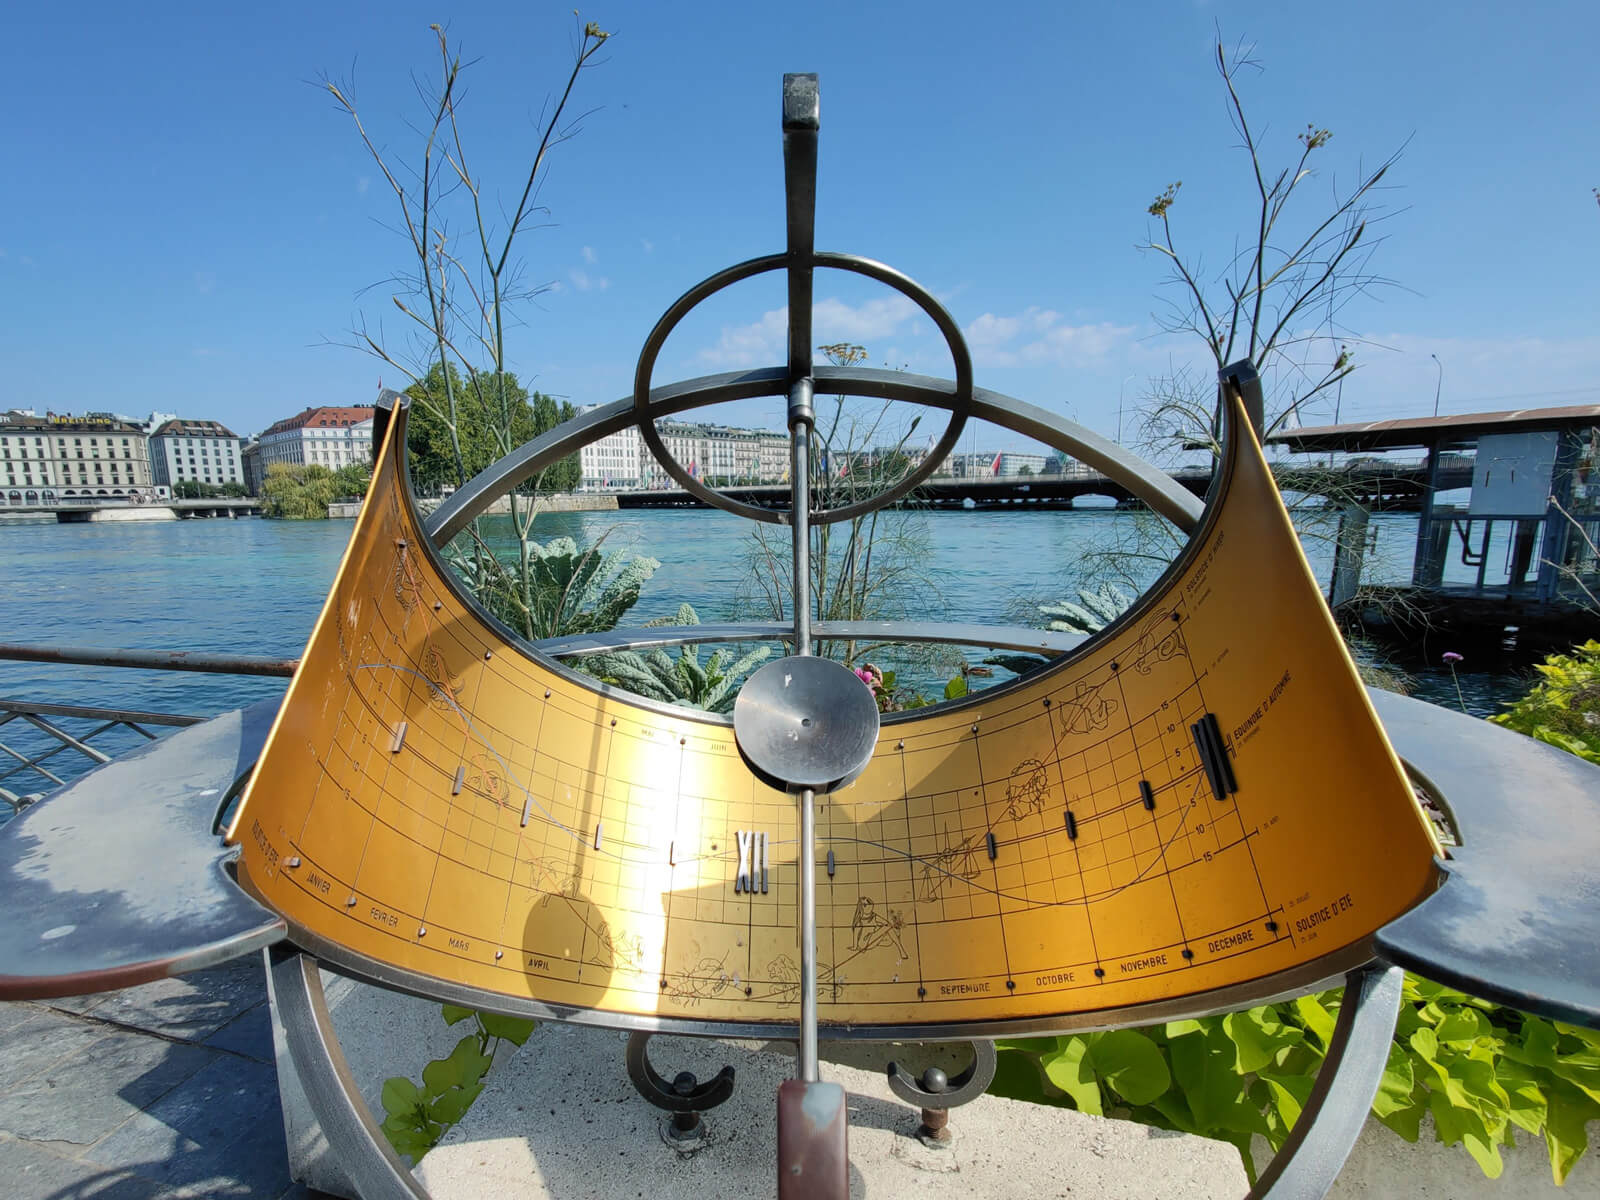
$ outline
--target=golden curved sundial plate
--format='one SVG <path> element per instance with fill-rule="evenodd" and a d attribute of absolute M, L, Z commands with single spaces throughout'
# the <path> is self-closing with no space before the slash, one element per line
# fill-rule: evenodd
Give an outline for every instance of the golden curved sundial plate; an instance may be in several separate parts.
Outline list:
<path fill-rule="evenodd" d="M 817 799 L 820 1020 L 858 1032 L 969 1025 L 1026 1028 L 1116 1023 L 1115 1009 L 1195 1010 L 1331 975 L 1366 958 L 1371 935 L 1435 888 L 1437 847 L 1332 624 L 1253 438 L 1234 436 L 1217 499 L 1184 557 L 1104 641 L 1015 686 L 884 726 L 872 764 L 853 786 Z M 327 955 L 382 965 L 420 990 L 471 991 L 487 1004 L 570 1006 L 614 1022 L 794 1024 L 799 996 L 795 799 L 759 784 L 739 757 L 730 725 L 698 715 L 673 715 L 585 685 L 507 641 L 462 595 L 429 548 L 403 482 L 404 411 L 394 414 L 347 554 L 233 826 L 244 885 L 287 919 L 294 939 Z"/>

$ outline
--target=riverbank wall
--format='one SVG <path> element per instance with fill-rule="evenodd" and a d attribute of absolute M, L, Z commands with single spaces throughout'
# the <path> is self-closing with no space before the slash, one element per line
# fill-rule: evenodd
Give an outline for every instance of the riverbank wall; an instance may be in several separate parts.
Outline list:
<path fill-rule="evenodd" d="M 617 496 L 613 494 L 574 494 L 547 495 L 540 500 L 541 510 L 547 512 L 602 512 L 618 510 Z M 354 519 L 361 507 L 360 502 L 333 503 L 329 507 L 329 519 Z M 502 495 L 487 511 L 492 514 L 508 514 L 510 510 L 510 498 Z M 438 499 L 425 498 L 417 500 L 417 507 L 424 514 L 430 514 L 443 502 Z"/>

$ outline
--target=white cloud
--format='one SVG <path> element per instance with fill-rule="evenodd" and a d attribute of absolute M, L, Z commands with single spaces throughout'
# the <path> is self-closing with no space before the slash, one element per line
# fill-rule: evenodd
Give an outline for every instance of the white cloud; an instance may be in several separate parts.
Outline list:
<path fill-rule="evenodd" d="M 586 292 L 593 290 L 605 291 L 609 288 L 609 278 L 604 276 L 592 276 L 587 272 L 580 269 L 575 269 L 568 273 L 570 280 L 579 291 Z"/>
<path fill-rule="evenodd" d="M 813 324 L 818 340 L 822 342 L 852 342 L 866 345 L 871 349 L 871 343 L 897 333 L 921 311 L 909 298 L 896 294 L 891 296 L 876 298 L 858 306 L 851 306 L 833 298 L 825 299 L 815 304 Z"/>
<path fill-rule="evenodd" d="M 764 313 L 759 321 L 745 325 L 723 327 L 716 345 L 699 351 L 698 359 L 711 365 L 729 368 L 776 365 L 786 357 L 787 325 L 787 306 Z"/>
<path fill-rule="evenodd" d="M 653 253 L 655 247 L 653 241 L 646 239 L 641 239 L 641 243 L 644 253 L 649 254 Z"/>
<path fill-rule="evenodd" d="M 861 344 L 873 352 L 873 343 L 902 334 L 917 336 L 922 330 L 921 311 L 910 299 L 897 295 L 875 299 L 854 306 L 832 297 L 814 303 L 813 340 L 818 344 L 842 342 Z M 699 351 L 697 358 L 708 364 L 731 368 L 780 364 L 787 355 L 787 306 L 765 312 L 758 321 L 744 325 L 723 327 L 716 345 Z"/>
<path fill-rule="evenodd" d="M 592 265 L 597 262 L 597 257 L 592 247 L 584 245 L 581 250 L 581 254 L 584 262 Z"/>
<path fill-rule="evenodd" d="M 1071 325 L 1057 311 L 1031 306 L 1018 315 L 1007 316 L 985 313 L 971 322 L 964 331 L 976 365 L 988 367 L 1029 366 L 1033 365 L 1084 366 L 1100 361 L 1130 341 L 1135 331 L 1134 327 L 1105 322 L 1083 325 Z"/>
<path fill-rule="evenodd" d="M 364 175 L 359 177 L 356 182 L 356 189 L 359 194 L 364 195 L 368 191 L 370 184 L 370 178 Z"/>

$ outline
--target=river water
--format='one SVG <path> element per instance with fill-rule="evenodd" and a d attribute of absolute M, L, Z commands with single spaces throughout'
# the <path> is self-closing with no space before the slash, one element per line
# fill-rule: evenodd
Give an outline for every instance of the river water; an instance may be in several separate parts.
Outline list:
<path fill-rule="evenodd" d="M 297 658 L 316 618 L 354 523 L 212 519 L 130 524 L 0 524 L 0 641 L 72 646 L 200 650 Z M 905 529 L 925 542 L 921 584 L 909 591 L 908 615 L 935 620 L 1008 623 L 1026 598 L 1073 597 L 1088 554 L 1118 543 L 1135 518 L 1126 512 L 1105 509 L 1065 511 L 970 511 L 912 515 Z M 655 557 L 662 562 L 626 623 L 671 615 L 684 600 L 694 605 L 703 621 L 733 618 L 751 547 L 748 523 L 711 510 L 543 514 L 534 530 L 537 538 L 568 536 Z M 0 698 L 210 715 L 283 692 L 284 680 L 0 662 Z M 1409 570 L 1415 518 L 1375 517 L 1376 550 L 1368 559 L 1370 582 L 1399 581 Z M 1519 679 L 1467 670 L 1460 675 L 1461 705 L 1478 716 L 1491 713 L 1525 686 Z M 1415 672 L 1413 694 L 1456 707 L 1456 680 L 1435 665 Z M 1330 561 L 1324 542 L 1311 541 L 1307 553 L 1325 584 Z M 0 785 L 24 792 L 47 786 L 11 778 Z M 19 744 L 16 721 L 0 733 L 0 740 Z"/>

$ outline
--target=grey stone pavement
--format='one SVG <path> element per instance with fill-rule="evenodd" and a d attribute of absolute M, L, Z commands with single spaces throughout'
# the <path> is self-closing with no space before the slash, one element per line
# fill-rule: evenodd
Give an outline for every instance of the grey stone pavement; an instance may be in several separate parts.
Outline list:
<path fill-rule="evenodd" d="M 322 1195 L 291 1183 L 286 1160 L 262 964 L 253 956 L 224 968 L 103 995 L 40 1002 L 0 1004 L 0 1193 L 12 1200 L 133 1200 L 214 1197 L 307 1200 Z"/>
<path fill-rule="evenodd" d="M 95 997 L 0 1005 L 0 1200 L 196 1200 L 203 1197 L 323 1200 L 289 1179 L 261 960 L 254 955 L 224 968 Z M 622 1068 L 622 1035 L 599 1029 L 544 1024 L 523 1050 L 496 1063 L 483 1097 L 417 1171 L 436 1200 L 550 1200 L 554 1197 L 626 1196 L 670 1200 L 772 1195 L 773 1094 L 793 1062 L 771 1045 L 663 1038 L 652 1043 L 651 1056 L 666 1074 L 685 1066 L 708 1078 L 724 1061 L 736 1064 L 740 1082 L 733 1099 L 711 1116 L 711 1142 L 693 1158 L 675 1155 L 657 1136 L 658 1115 L 634 1093 Z M 910 1136 L 916 1115 L 888 1092 L 879 1058 L 911 1051 L 824 1043 L 825 1073 L 850 1092 L 852 1197 L 896 1197 L 954 1188 L 974 1200 L 1094 1196 L 1099 1200 L 1227 1200 L 1247 1190 L 1237 1155 L 1227 1145 L 989 1096 L 953 1114 L 954 1149 L 930 1152 Z M 1542 1141 L 1524 1138 L 1500 1180 L 1486 1181 L 1465 1153 L 1432 1142 L 1410 1147 L 1371 1122 L 1331 1194 L 1337 1200 L 1407 1197 L 1417 1200 L 1600 1200 L 1600 1162 L 1582 1162 L 1565 1190 L 1552 1187 Z M 426 1060 L 447 1053 L 461 1031 L 443 1025 L 437 1004 L 324 976 L 328 1002 L 355 1080 L 375 1112 L 384 1076 L 417 1073 Z"/>

